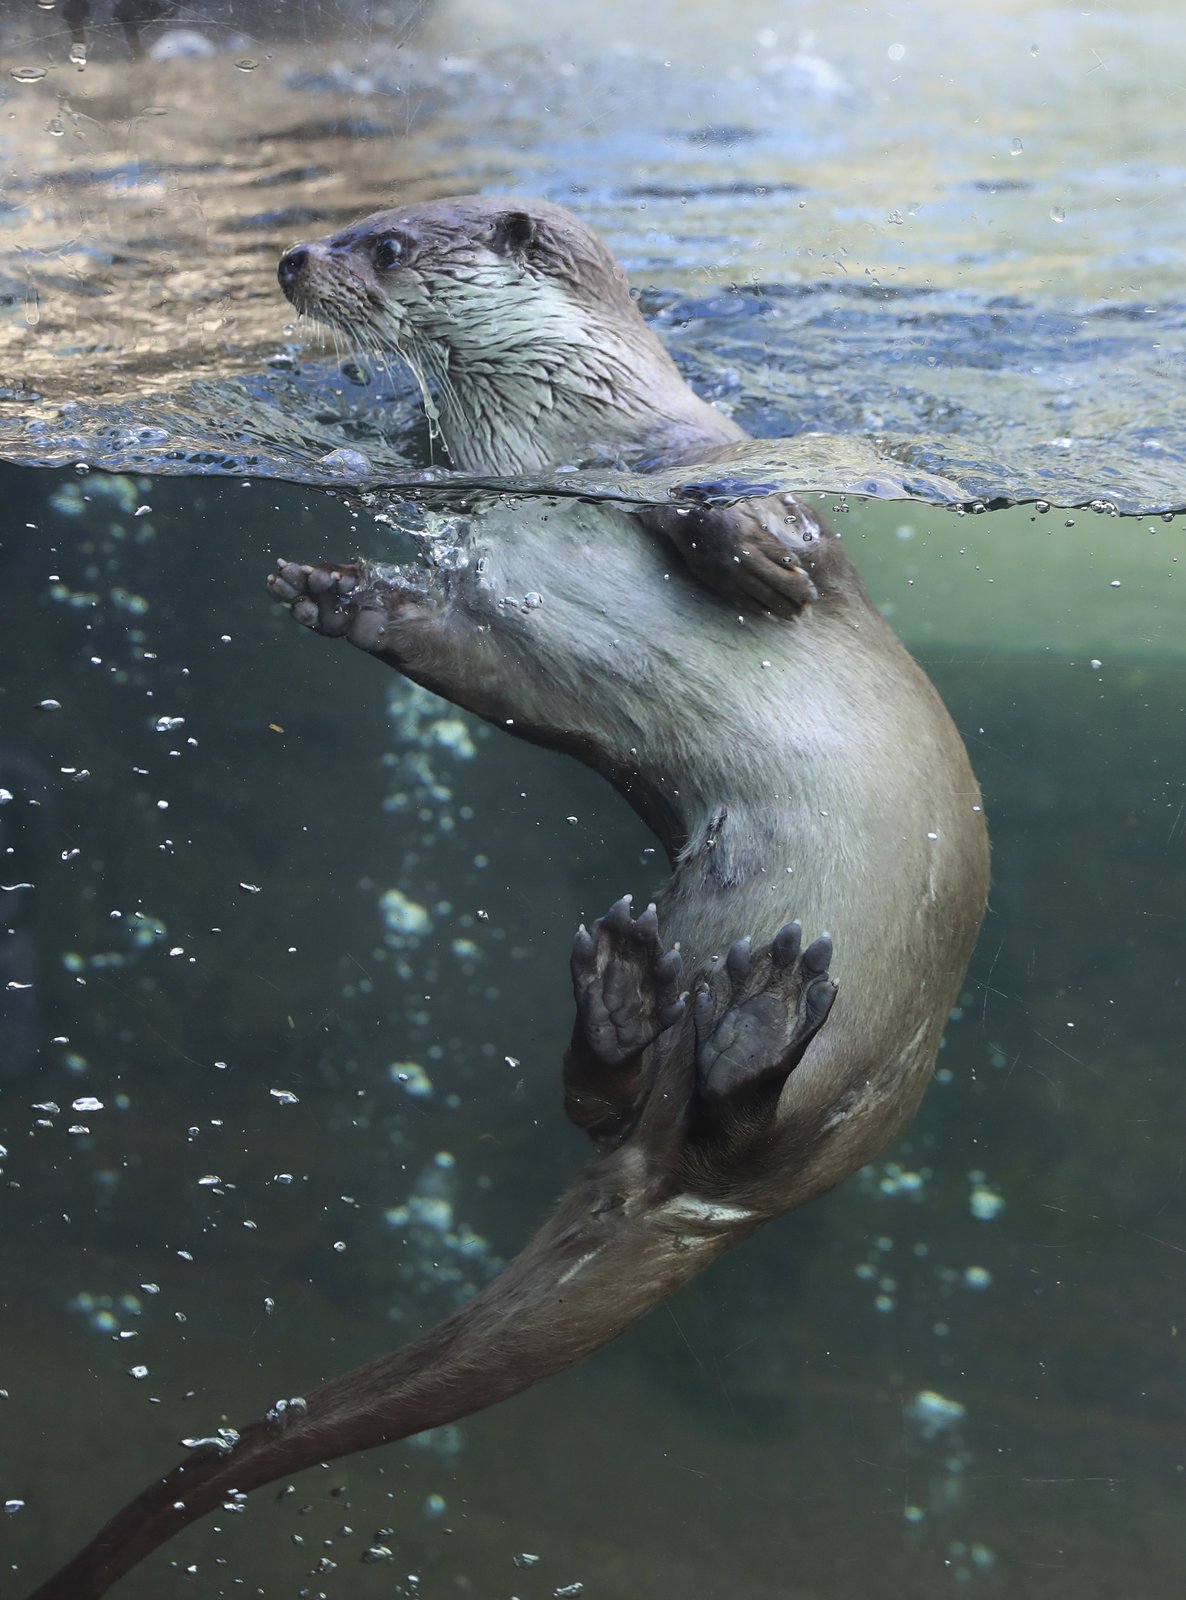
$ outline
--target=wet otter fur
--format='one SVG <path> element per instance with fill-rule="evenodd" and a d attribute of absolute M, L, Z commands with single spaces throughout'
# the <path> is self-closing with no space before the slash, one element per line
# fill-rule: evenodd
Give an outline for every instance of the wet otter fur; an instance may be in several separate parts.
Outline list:
<path fill-rule="evenodd" d="M 420 1431 L 501 1401 L 598 1348 L 744 1236 L 829 1189 L 878 1153 L 908 1122 L 926 1083 L 984 911 L 988 857 L 980 797 L 961 742 L 936 693 L 872 606 L 840 541 L 792 497 L 776 496 L 717 510 L 629 510 L 520 497 L 475 516 L 459 560 L 278 566 L 271 593 L 311 629 L 348 640 L 417 682 L 518 735 L 575 755 L 606 776 L 655 830 L 673 868 L 653 907 L 634 919 L 625 900 L 576 940 L 572 964 L 578 1014 L 565 1066 L 565 1106 L 598 1150 L 542 1229 L 500 1276 L 456 1314 L 408 1346 L 271 1411 L 236 1437 L 194 1452 L 126 1508 L 33 1600 L 91 1600 L 175 1532 L 228 1497 L 322 1461 Z M 279 280 L 292 302 L 373 353 L 396 353 L 417 371 L 452 461 L 470 471 L 503 474 L 610 456 L 661 462 L 701 459 L 741 437 L 736 425 L 693 395 L 640 317 L 613 257 L 578 220 L 551 204 L 473 197 L 389 210 L 282 258 Z M 820 935 L 804 950 L 794 917 Z"/>

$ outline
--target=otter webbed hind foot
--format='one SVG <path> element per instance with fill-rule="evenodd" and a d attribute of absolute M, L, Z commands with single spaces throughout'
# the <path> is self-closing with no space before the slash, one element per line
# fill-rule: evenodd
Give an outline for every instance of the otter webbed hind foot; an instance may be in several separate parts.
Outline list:
<path fill-rule="evenodd" d="M 612 1142 L 624 1135 L 641 1103 L 649 1077 L 643 1057 L 650 1046 L 685 1015 L 685 998 L 681 991 L 682 963 L 678 950 L 665 948 L 660 938 L 656 908 L 652 903 L 637 919 L 631 917 L 631 897 L 623 896 L 589 931 L 582 925 L 574 941 L 571 966 L 577 1014 L 572 1040 L 564 1062 L 565 1108 L 570 1118 L 600 1143 Z"/>
<path fill-rule="evenodd" d="M 699 1095 L 705 1103 L 748 1098 L 755 1093 L 772 1092 L 776 1095 L 827 1018 L 839 987 L 828 973 L 833 943 L 826 933 L 802 949 L 800 924 L 793 922 L 784 926 L 772 942 L 755 952 L 746 938 L 734 944 L 723 962 L 717 961 L 709 968 L 692 1005 L 696 1037 L 696 1074 Z"/>

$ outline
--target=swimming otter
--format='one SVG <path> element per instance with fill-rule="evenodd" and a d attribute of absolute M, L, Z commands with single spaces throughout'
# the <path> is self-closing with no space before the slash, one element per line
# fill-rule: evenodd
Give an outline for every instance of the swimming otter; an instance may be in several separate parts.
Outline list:
<path fill-rule="evenodd" d="M 460 1311 L 411 1344 L 270 1413 L 237 1437 L 195 1452 L 128 1506 L 33 1600 L 91 1600 L 177 1530 L 227 1498 L 306 1466 L 438 1425 L 504 1399 L 598 1348 L 742 1237 L 830 1188 L 878 1153 L 906 1124 L 923 1091 L 982 916 L 988 855 L 979 794 L 960 739 L 933 689 L 871 605 L 840 542 L 793 498 L 777 496 L 716 510 L 625 510 L 520 497 L 475 517 L 466 546 L 443 563 L 278 565 L 271 592 L 307 626 L 357 645 L 416 681 L 517 734 L 576 755 L 609 778 L 659 835 L 674 870 L 656 905 L 633 920 L 626 900 L 576 940 L 572 964 L 578 1016 L 564 1068 L 567 1111 L 595 1140 L 598 1153 L 521 1256 Z M 365 350 L 395 350 L 418 370 L 453 461 L 472 471 L 505 473 L 629 450 L 657 463 L 700 457 L 740 437 L 735 425 L 692 395 L 638 314 L 612 256 L 577 220 L 553 205 L 473 198 L 389 211 L 283 257 L 279 278 L 292 303 L 335 324 Z M 835 935 L 843 997 L 834 1007 L 827 935 L 804 948 L 788 913 Z"/>

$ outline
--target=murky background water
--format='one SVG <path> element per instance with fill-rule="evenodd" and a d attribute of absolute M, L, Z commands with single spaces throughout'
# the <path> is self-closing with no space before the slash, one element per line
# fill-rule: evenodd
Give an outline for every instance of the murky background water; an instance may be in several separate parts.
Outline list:
<path fill-rule="evenodd" d="M 5 469 L 0 534 L 0 911 L 10 972 L 0 1076 L 3 1195 L 0 1366 L 0 1586 L 17 1596 L 196 1434 L 259 1409 L 408 1336 L 518 1248 L 585 1153 L 559 1111 L 558 1066 L 571 1021 L 564 956 L 574 923 L 661 876 L 646 830 L 589 773 L 476 724 L 272 611 L 261 582 L 274 555 L 382 554 L 386 532 L 313 487 L 320 453 L 347 439 L 387 475 L 424 469 L 429 446 L 402 377 L 361 386 L 286 324 L 272 275 L 279 249 L 400 194 L 515 187 L 575 204 L 607 235 L 690 375 L 766 436 L 817 428 L 826 438 L 768 445 L 759 470 L 819 488 L 912 486 L 933 501 L 1094 498 L 1155 512 L 1181 505 L 1182 110 L 1160 85 L 1181 27 L 1173 8 L 893 8 L 677 5 L 566 16 L 563 40 L 543 13 L 439 6 L 412 35 L 380 23 L 306 43 L 307 8 L 281 45 L 212 28 L 213 56 L 129 63 L 120 34 L 98 31 L 80 73 L 53 12 L 9 13 L 0 254 L 12 305 L 0 335 L 6 453 L 68 470 Z M 869 585 L 956 714 L 984 787 L 994 838 L 993 904 L 934 1088 L 902 1144 L 836 1194 L 770 1229 L 584 1367 L 456 1430 L 346 1462 L 190 1531 L 121 1593 L 545 1596 L 579 1583 L 589 1600 L 828 1600 L 843 1595 L 1179 1596 L 1186 1566 L 1180 1038 L 1186 821 L 1186 656 L 1180 523 L 1022 508 L 979 517 L 827 496 Z M 213 477 L 137 476 L 193 467 L 204 452 Z M 359 1564 L 380 1534 L 395 1563 Z"/>

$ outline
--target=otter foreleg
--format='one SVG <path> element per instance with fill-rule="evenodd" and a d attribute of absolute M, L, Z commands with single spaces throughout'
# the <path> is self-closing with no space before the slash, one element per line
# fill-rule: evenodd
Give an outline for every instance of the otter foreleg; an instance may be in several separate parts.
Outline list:
<path fill-rule="evenodd" d="M 682 963 L 678 949 L 666 949 L 660 940 L 656 907 L 651 903 L 637 920 L 630 916 L 630 896 L 625 896 L 588 930 L 582 925 L 574 942 L 571 964 L 577 1015 L 572 1040 L 564 1062 L 565 1108 L 570 1119 L 604 1147 L 620 1142 L 627 1134 L 645 1095 L 650 1076 L 648 1048 L 684 1015 L 686 1001 L 680 990 Z"/>

